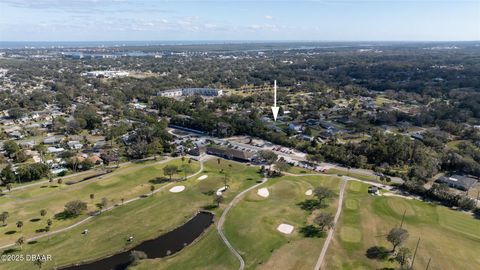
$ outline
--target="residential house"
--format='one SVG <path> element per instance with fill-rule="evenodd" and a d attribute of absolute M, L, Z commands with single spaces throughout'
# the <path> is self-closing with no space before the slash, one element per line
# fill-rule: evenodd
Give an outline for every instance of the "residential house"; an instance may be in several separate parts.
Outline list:
<path fill-rule="evenodd" d="M 453 188 L 460 189 L 458 190 L 468 191 L 468 190 L 476 185 L 477 181 L 476 179 L 463 175 L 453 175 L 449 177 L 445 176 L 442 176 L 435 181 L 439 183 L 444 183 Z"/>
<path fill-rule="evenodd" d="M 63 138 L 59 136 L 49 136 L 51 137 L 46 137 L 43 142 L 45 144 L 52 145 L 57 144 L 61 142 Z"/>
<path fill-rule="evenodd" d="M 83 148 L 83 144 L 78 141 L 71 141 L 67 142 L 67 144 L 68 145 L 70 149 L 74 150 L 78 150 Z"/>

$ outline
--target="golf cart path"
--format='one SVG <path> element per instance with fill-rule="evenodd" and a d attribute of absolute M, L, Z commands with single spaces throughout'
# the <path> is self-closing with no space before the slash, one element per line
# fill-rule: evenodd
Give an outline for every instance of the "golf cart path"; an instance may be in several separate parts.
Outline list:
<path fill-rule="evenodd" d="M 330 243 L 333 237 L 333 236 L 337 222 L 340 216 L 342 209 L 344 195 L 346 184 L 349 180 L 345 179 L 342 184 L 339 195 L 339 200 L 337 210 L 334 219 L 334 226 L 329 230 L 327 238 L 325 241 L 323 246 L 321 252 L 314 269 L 316 270 L 320 270 L 324 260 L 326 254 Z"/>
<path fill-rule="evenodd" d="M 50 180 L 40 180 L 42 181 L 37 181 L 33 183 L 21 185 L 14 187 L 9 190 L 8 189 L 3 191 L 3 193 L 6 193 L 18 190 L 28 189 L 28 188 L 41 185 L 50 183 Z M 81 175 L 86 174 L 92 171 L 93 170 L 86 170 L 88 171 L 79 172 L 61 177 L 56 177 L 51 180 L 55 181 L 59 181 L 57 180 L 61 178 L 64 180 L 81 176 Z M 166 157 L 166 158 L 159 161 L 157 161 L 149 165 L 155 165 L 167 162 L 172 160 L 175 158 L 170 157 Z M 124 162 L 119 164 L 118 167 L 123 167 L 130 164 L 135 163 L 131 161 L 127 161 L 129 162 Z M 145 161 L 152 160 L 152 158 L 146 158 Z"/>
<path fill-rule="evenodd" d="M 26 243 L 40 239 L 45 237 L 50 236 L 67 231 L 76 227 L 94 218 L 96 216 L 89 216 L 67 227 L 36 236 L 26 239 L 25 242 Z M 193 174 L 186 177 L 188 179 L 194 177 L 203 172 L 204 168 L 203 160 L 199 160 L 200 166 L 199 170 Z M 169 187 L 175 183 L 169 183 L 157 189 L 150 193 L 152 195 L 163 190 L 168 187 Z M 138 196 L 124 201 L 122 205 L 124 205 L 144 198 L 142 196 Z M 11 243 L 13 244 L 8 244 L 0 247 L 0 251 L 1 250 L 12 247 L 16 245 L 16 243 Z M 113 205 L 100 212 L 102 213 L 109 211 L 117 207 Z M 167 162 L 163 160 L 159 162 Z"/>
<path fill-rule="evenodd" d="M 342 179 L 347 180 L 355 181 L 364 183 L 378 187 L 391 191 L 394 187 L 390 185 L 383 184 L 371 181 L 363 180 L 356 178 L 348 176 L 342 176 Z M 296 174 L 285 172 L 281 172 L 284 174 L 288 176 L 298 177 L 305 176 L 332 176 L 336 177 L 336 175 L 321 173 L 300 174 Z"/>
<path fill-rule="evenodd" d="M 245 266 L 245 263 L 242 257 L 239 253 L 232 245 L 228 240 L 225 235 L 223 231 L 223 227 L 225 220 L 226 216 L 232 207 L 236 205 L 241 199 L 243 195 L 252 190 L 263 184 L 268 180 L 267 178 L 263 178 L 261 182 L 250 187 L 244 190 L 237 195 L 227 206 L 223 212 L 217 224 L 217 230 L 224 243 L 235 256 L 239 260 L 240 264 L 239 270 L 243 270 Z"/>

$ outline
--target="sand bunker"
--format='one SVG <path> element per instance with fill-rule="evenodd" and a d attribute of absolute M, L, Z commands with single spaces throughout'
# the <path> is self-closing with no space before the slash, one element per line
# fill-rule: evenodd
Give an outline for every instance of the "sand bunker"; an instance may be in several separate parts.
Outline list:
<path fill-rule="evenodd" d="M 277 228 L 277 230 L 281 232 L 282 233 L 287 234 L 291 234 L 293 232 L 294 228 L 294 226 L 287 224 L 280 224 Z"/>
<path fill-rule="evenodd" d="M 181 192 L 185 190 L 185 186 L 174 186 L 176 187 L 172 187 L 169 191 L 175 193 Z"/>
<path fill-rule="evenodd" d="M 203 180 L 207 178 L 209 176 L 207 175 L 203 175 L 197 178 L 199 180 Z"/>
<path fill-rule="evenodd" d="M 221 196 L 223 192 L 225 192 L 227 189 L 227 187 L 223 187 L 219 188 L 216 192 L 216 195 L 219 196 Z"/>
<path fill-rule="evenodd" d="M 269 196 L 269 192 L 267 188 L 262 188 L 258 190 L 257 193 L 260 196 L 266 198 Z"/>
<path fill-rule="evenodd" d="M 305 195 L 310 196 L 313 194 L 313 191 L 310 189 L 306 191 L 305 194 Z"/>

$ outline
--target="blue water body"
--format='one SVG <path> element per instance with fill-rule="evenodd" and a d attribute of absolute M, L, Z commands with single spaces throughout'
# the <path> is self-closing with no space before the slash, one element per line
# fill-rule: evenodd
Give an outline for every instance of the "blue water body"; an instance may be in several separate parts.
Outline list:
<path fill-rule="evenodd" d="M 184 41 L 0 41 L 0 48 L 6 49 L 7 48 L 13 49 L 26 48 L 66 48 L 89 47 L 112 47 L 119 46 L 117 47 L 128 46 L 143 46 L 166 45 L 191 45 L 214 44 L 227 44 L 250 43 L 264 43 L 269 41 L 247 41 L 249 40 L 241 41 L 228 41 L 214 40 L 210 41 L 206 40 L 201 41 L 189 40 Z"/>

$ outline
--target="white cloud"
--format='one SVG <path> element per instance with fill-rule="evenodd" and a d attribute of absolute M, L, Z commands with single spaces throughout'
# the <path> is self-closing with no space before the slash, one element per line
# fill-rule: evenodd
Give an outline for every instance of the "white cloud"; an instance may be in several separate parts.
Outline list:
<path fill-rule="evenodd" d="M 264 18 L 268 20 L 272 20 L 273 18 L 274 17 L 270 15 L 266 15 Z"/>
<path fill-rule="evenodd" d="M 279 30 L 277 26 L 272 24 L 253 24 L 255 25 L 251 25 L 248 27 L 250 30 L 254 30 L 271 31 L 277 31 Z"/>

